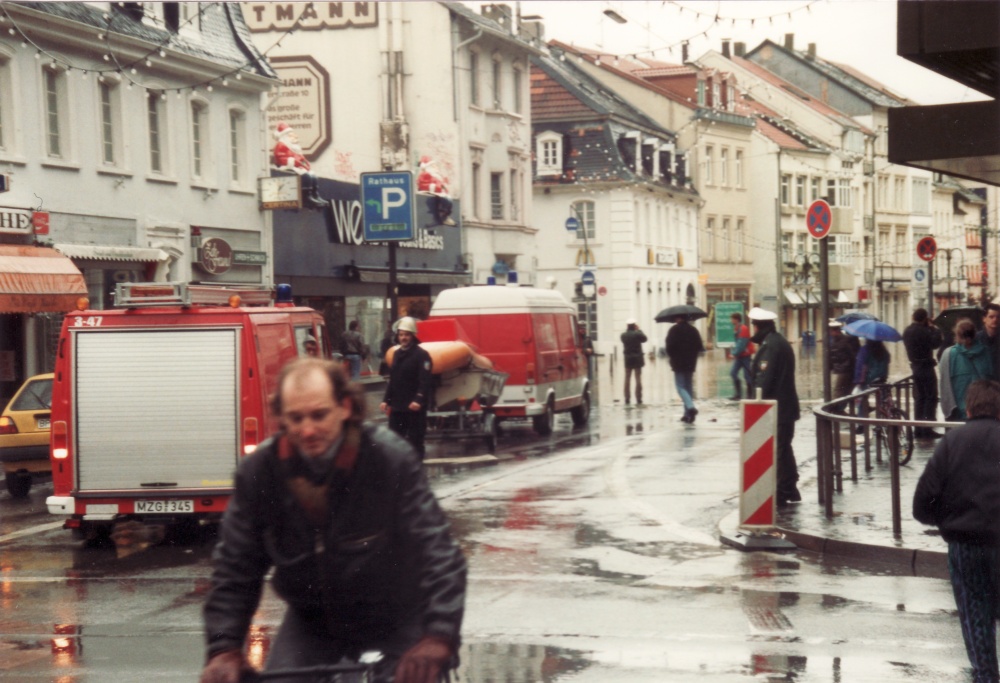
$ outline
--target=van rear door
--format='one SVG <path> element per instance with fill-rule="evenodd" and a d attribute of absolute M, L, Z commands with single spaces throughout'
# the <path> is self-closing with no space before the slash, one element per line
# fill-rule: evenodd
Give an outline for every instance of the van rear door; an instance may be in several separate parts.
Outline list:
<path fill-rule="evenodd" d="M 240 332 L 237 328 L 105 330 L 73 330 L 75 379 L 73 386 L 77 486 L 80 491 L 133 489 L 138 490 L 213 488 L 230 481 L 239 456 L 239 368 Z"/>
<path fill-rule="evenodd" d="M 533 323 L 537 362 L 537 376 L 539 384 L 556 382 L 562 380 L 562 373 L 555 315 L 550 313 L 538 313 L 531 316 Z"/>

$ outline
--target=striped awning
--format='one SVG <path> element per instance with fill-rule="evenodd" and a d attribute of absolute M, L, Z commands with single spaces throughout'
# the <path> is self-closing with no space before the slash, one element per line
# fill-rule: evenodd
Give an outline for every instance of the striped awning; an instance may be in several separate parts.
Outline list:
<path fill-rule="evenodd" d="M 87 296 L 87 288 L 83 276 L 70 259 L 50 248 L 16 245 L 0 245 L 0 313 L 63 312 L 74 310 L 78 298 Z"/>

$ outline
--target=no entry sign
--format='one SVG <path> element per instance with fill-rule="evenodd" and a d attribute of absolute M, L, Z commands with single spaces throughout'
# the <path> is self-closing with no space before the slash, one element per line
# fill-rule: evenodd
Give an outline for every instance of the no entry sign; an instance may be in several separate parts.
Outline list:
<path fill-rule="evenodd" d="M 923 261 L 931 261 L 935 258 L 937 250 L 936 240 L 931 236 L 924 236 L 917 244 L 916 253 Z"/>

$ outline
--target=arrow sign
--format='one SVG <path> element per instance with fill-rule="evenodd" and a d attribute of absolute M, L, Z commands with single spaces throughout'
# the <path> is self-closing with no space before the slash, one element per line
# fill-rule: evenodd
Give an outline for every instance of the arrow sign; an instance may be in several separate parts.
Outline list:
<path fill-rule="evenodd" d="M 807 227 L 809 232 L 814 238 L 821 239 L 827 236 L 832 226 L 832 213 L 829 204 L 823 200 L 815 200 L 809 207 L 807 213 Z"/>
<path fill-rule="evenodd" d="M 926 236 L 917 243 L 916 249 L 918 257 L 925 261 L 930 262 L 935 258 L 937 250 L 936 240 L 931 236 Z"/>

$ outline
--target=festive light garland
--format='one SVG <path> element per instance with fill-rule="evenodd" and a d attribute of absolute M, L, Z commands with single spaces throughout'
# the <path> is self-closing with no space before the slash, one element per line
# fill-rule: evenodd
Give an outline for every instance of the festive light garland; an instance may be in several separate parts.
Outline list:
<path fill-rule="evenodd" d="M 177 32 L 167 32 L 164 38 L 139 57 L 128 61 L 122 61 L 112 44 L 112 36 L 119 35 L 113 28 L 119 12 L 113 11 L 104 13 L 105 26 L 98 29 L 97 39 L 107 44 L 107 51 L 102 54 L 103 61 L 112 65 L 107 67 L 80 66 L 51 52 L 33 39 L 12 16 L 5 3 L 0 2 L 0 37 L 5 32 L 15 40 L 20 39 L 22 49 L 34 49 L 36 60 L 44 57 L 51 62 L 53 68 L 64 68 L 67 72 L 80 71 L 83 79 L 94 73 L 100 81 L 107 74 L 116 74 L 128 81 L 128 87 L 137 86 L 152 92 L 158 92 L 164 100 L 168 91 L 175 90 L 178 97 L 185 91 L 194 92 L 203 87 L 211 93 L 216 85 L 228 86 L 230 77 L 241 81 L 244 72 L 256 69 L 274 49 L 280 47 L 283 40 L 292 35 L 307 12 L 311 11 L 312 3 L 308 3 L 293 24 L 268 48 L 260 53 L 260 57 L 252 59 L 230 70 L 208 79 L 180 87 L 165 88 L 148 86 L 135 77 L 144 68 L 152 68 L 156 57 L 166 61 L 171 43 L 183 28 L 197 21 L 210 10 L 222 11 L 226 2 L 201 3 L 198 11 L 178 26 Z M 144 14 L 144 18 L 149 18 L 159 23 L 159 18 Z M 118 2 L 119 7 L 124 7 L 125 2 Z"/>

